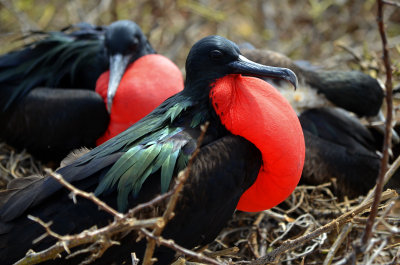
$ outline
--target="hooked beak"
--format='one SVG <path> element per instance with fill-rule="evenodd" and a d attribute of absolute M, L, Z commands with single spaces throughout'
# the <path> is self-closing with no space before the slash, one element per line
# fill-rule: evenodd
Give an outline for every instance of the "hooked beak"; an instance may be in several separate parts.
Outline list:
<path fill-rule="evenodd" d="M 111 111 L 113 100 L 120 82 L 128 64 L 129 64 L 130 60 L 132 56 L 130 55 L 115 54 L 110 57 L 110 72 L 108 88 L 107 93 L 107 109 L 110 114 L 112 112 Z"/>
<path fill-rule="evenodd" d="M 231 73 L 234 73 L 252 76 L 259 77 L 265 77 L 272 78 L 283 79 L 290 82 L 294 87 L 296 89 L 298 85 L 298 81 L 296 76 L 294 72 L 289 69 L 285 68 L 268 66 L 256 63 L 248 59 L 242 55 L 239 55 L 239 59 L 228 64 L 234 72 Z"/>

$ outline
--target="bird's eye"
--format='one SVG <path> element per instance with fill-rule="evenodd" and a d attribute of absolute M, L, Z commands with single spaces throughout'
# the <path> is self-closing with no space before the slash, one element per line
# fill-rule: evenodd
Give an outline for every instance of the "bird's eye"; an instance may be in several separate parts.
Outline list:
<path fill-rule="evenodd" d="M 135 36 L 134 36 L 129 48 L 130 48 L 131 52 L 132 51 L 138 50 L 137 49 L 139 45 L 139 39 Z"/>
<path fill-rule="evenodd" d="M 218 60 L 222 58 L 223 57 L 223 53 L 219 50 L 212 50 L 209 54 L 210 58 L 214 60 Z"/>

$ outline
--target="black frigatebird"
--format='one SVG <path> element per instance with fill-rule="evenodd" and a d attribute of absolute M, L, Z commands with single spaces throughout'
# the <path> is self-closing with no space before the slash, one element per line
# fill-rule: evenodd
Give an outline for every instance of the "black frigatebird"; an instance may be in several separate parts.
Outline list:
<path fill-rule="evenodd" d="M 168 97 L 183 89 L 183 81 L 180 70 L 170 61 L 161 55 L 157 55 L 138 25 L 131 21 L 124 20 L 113 23 L 106 27 L 96 27 L 84 23 L 76 25 L 71 32 L 67 29 L 59 32 L 42 33 L 45 37 L 28 45 L 23 49 L 0 56 L 0 138 L 18 148 L 25 148 L 34 155 L 43 160 L 59 161 L 72 150 L 83 146 L 94 147 L 97 141 L 101 143 L 127 128 L 150 112 Z M 125 79 L 131 80 L 129 84 L 116 90 L 126 69 Z M 111 72 L 101 77 L 101 82 L 96 85 L 97 78 L 109 68 Z"/>
<path fill-rule="evenodd" d="M 191 169 L 191 174 L 185 185 L 176 207 L 174 218 L 167 224 L 162 237 L 171 238 L 184 247 L 191 248 L 211 242 L 218 234 L 235 210 L 257 211 L 272 207 L 285 199 L 293 191 L 299 180 L 305 156 L 304 138 L 298 118 L 288 102 L 270 85 L 262 80 L 250 76 L 260 76 L 283 79 L 297 85 L 296 75 L 288 69 L 261 65 L 250 61 L 241 55 L 236 44 L 220 36 L 209 36 L 196 43 L 189 53 L 186 63 L 186 78 L 184 90 L 166 100 L 157 108 L 130 128 L 57 171 L 68 181 L 83 190 L 94 191 L 99 198 L 123 212 L 141 202 L 147 201 L 156 195 L 169 189 L 173 177 L 184 168 L 195 148 L 201 124 L 209 120 L 209 126 Z M 12 263 L 23 257 L 28 249 L 41 250 L 55 242 L 51 238 L 33 245 L 31 241 L 43 233 L 42 227 L 26 218 L 28 214 L 38 217 L 47 222 L 53 220 L 52 229 L 61 234 L 77 233 L 86 228 L 106 225 L 113 218 L 88 201 L 81 200 L 75 205 L 68 197 L 69 192 L 51 177 L 44 177 L 9 193 L 0 200 L 0 264 Z M 96 263 L 101 264 L 119 263 L 130 260 L 130 253 L 134 251 L 139 255 L 142 250 L 132 235 L 120 238 L 122 245 L 110 248 Z M 53 263 L 61 264 L 75 261 L 58 259 Z M 163 265 L 171 260 L 160 256 L 159 260 Z"/>
<path fill-rule="evenodd" d="M 254 61 L 261 63 L 268 61 L 270 65 L 291 68 L 299 78 L 299 89 L 294 93 L 290 94 L 284 85 L 277 87 L 289 101 L 298 114 L 304 132 L 306 147 L 306 158 L 301 180 L 304 183 L 317 185 L 334 179 L 338 182 L 335 188 L 337 196 L 343 197 L 345 195 L 352 197 L 363 195 L 375 185 L 380 166 L 380 157 L 379 152 L 382 148 L 381 140 L 374 131 L 362 124 L 359 119 L 350 115 L 347 111 L 354 113 L 359 117 L 365 117 L 371 121 L 383 120 L 381 109 L 384 96 L 383 90 L 377 80 L 359 71 L 324 71 L 300 66 L 284 55 L 273 51 L 265 50 L 249 49 L 242 51 L 244 55 Z M 400 173 L 396 173 L 387 187 L 400 189 Z M 374 127 L 382 132 L 385 126 Z M 393 140 L 397 142 L 398 137 L 396 133 Z"/>

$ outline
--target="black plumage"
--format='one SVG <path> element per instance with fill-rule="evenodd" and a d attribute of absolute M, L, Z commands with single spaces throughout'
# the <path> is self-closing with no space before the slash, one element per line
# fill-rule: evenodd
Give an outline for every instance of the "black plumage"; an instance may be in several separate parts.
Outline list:
<path fill-rule="evenodd" d="M 95 192 L 98 197 L 123 212 L 141 202 L 147 201 L 164 190 L 169 189 L 172 177 L 185 167 L 189 157 L 195 149 L 197 139 L 200 134 L 200 125 L 206 121 L 210 123 L 198 155 L 194 160 L 190 178 L 185 183 L 183 192 L 177 203 L 175 216 L 167 225 L 163 233 L 164 238 L 172 238 L 179 244 L 188 248 L 209 243 L 214 239 L 233 213 L 241 195 L 255 181 L 262 163 L 260 150 L 244 138 L 231 134 L 222 124 L 210 102 L 209 92 L 215 80 L 231 73 L 244 73 L 252 75 L 282 78 L 296 84 L 296 77 L 290 70 L 282 68 L 270 68 L 244 60 L 235 44 L 219 36 L 211 36 L 203 39 L 194 45 L 189 54 L 186 64 L 186 75 L 185 90 L 169 98 L 150 114 L 124 132 L 79 158 L 73 163 L 58 170 L 67 181 L 82 189 Z M 39 250 L 49 246 L 54 240 L 48 239 L 32 246 L 32 240 L 43 232 L 39 226 L 26 218 L 27 213 L 39 217 L 45 221 L 54 220 L 53 229 L 60 234 L 75 233 L 95 225 L 102 226 L 110 222 L 111 218 L 108 214 L 100 211 L 90 202 L 81 199 L 76 206 L 68 197 L 68 192 L 51 177 L 45 177 L 6 194 L 1 198 L 0 221 L 0 263 L 7 264 L 22 258 L 29 248 Z M 130 252 L 135 251 L 140 255 L 143 250 L 143 241 L 136 244 L 131 234 L 121 238 L 122 246 L 115 246 L 108 250 L 95 264 L 108 264 L 112 261 L 119 263 L 130 260 Z M 157 253 L 160 263 L 165 264 L 171 260 L 173 253 L 165 249 Z M 68 264 L 82 258 L 83 254 L 72 261 L 60 259 L 52 262 L 58 264 Z"/>
<path fill-rule="evenodd" d="M 114 94 L 127 65 L 144 55 L 155 53 L 141 30 L 133 21 L 118 21 L 106 27 L 97 27 L 83 23 L 59 32 L 37 33 L 33 35 L 45 35 L 41 39 L 31 43 L 22 49 L 0 56 L 0 138 L 10 144 L 18 148 L 25 148 L 37 157 L 43 160 L 59 161 L 72 150 L 81 146 L 94 147 L 96 141 L 105 131 L 109 122 L 109 115 L 102 99 L 95 91 L 96 80 L 105 71 L 111 67 L 111 77 L 116 76 L 115 81 L 111 86 L 114 90 Z"/>

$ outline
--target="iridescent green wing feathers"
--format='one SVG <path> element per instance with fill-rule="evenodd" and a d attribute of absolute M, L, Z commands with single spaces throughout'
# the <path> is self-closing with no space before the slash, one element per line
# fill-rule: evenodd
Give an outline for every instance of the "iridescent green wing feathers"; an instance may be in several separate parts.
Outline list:
<path fill-rule="evenodd" d="M 103 60 L 102 56 L 103 42 L 103 30 L 87 29 L 79 29 L 71 33 L 60 32 L 38 33 L 33 33 L 33 36 L 40 35 L 45 35 L 42 39 L 33 42 L 29 44 L 23 49 L 6 54 L 0 57 L 0 110 L 5 111 L 16 101 L 20 99 L 32 89 L 38 86 L 59 87 L 61 79 L 67 82 L 66 86 L 75 87 L 74 83 L 80 83 L 75 81 L 78 71 L 89 69 L 97 75 L 106 69 L 92 69 L 98 67 L 99 63 L 97 60 Z M 104 65 L 108 64 L 106 59 L 105 59 Z M 93 80 L 96 80 L 97 76 L 93 76 Z"/>
<path fill-rule="evenodd" d="M 93 158 L 96 156 L 102 157 L 122 149 L 125 152 L 107 173 L 100 183 L 95 192 L 97 196 L 108 190 L 118 188 L 118 207 L 120 211 L 126 210 L 128 201 L 129 194 L 136 196 L 139 192 L 143 184 L 149 176 L 159 170 L 161 173 L 161 193 L 168 190 L 173 175 L 183 169 L 186 165 L 189 155 L 182 152 L 182 148 L 192 140 L 190 137 L 183 137 L 183 127 L 176 127 L 172 125 L 175 120 L 186 108 L 190 106 L 190 102 L 173 104 L 169 104 L 169 102 L 164 102 L 164 105 L 162 105 L 142 120 L 124 132 L 94 150 Z"/>

